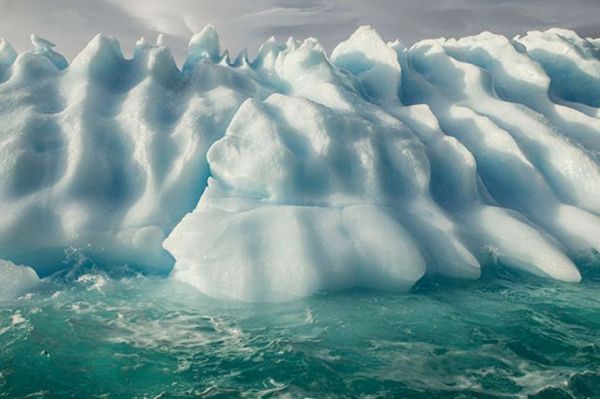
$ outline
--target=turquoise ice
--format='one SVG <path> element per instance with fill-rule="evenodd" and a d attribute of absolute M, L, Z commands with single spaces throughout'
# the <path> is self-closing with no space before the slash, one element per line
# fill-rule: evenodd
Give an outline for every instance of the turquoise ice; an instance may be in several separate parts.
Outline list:
<path fill-rule="evenodd" d="M 302 297 L 318 292 L 361 287 L 403 293 L 425 276 L 477 279 L 486 266 L 497 265 L 570 283 L 582 280 L 577 264 L 595 257 L 600 249 L 600 52 L 596 42 L 558 28 L 509 39 L 489 33 L 461 39 L 425 40 L 407 48 L 398 42 L 385 43 L 374 29 L 364 25 L 328 55 L 316 39 L 278 41 L 269 38 L 252 61 L 245 51 L 234 59 L 221 50 L 216 30 L 210 25 L 191 38 L 187 57 L 180 69 L 161 36 L 154 45 L 140 39 L 131 58 L 124 57 L 116 39 L 98 34 L 68 65 L 50 42 L 33 34 L 33 51 L 18 54 L 5 40 L 0 45 L 0 258 L 31 266 L 42 278 L 66 267 L 64 254 L 74 250 L 106 265 L 125 264 L 149 274 L 158 273 L 189 283 L 208 296 L 249 301 L 276 301 Z"/>

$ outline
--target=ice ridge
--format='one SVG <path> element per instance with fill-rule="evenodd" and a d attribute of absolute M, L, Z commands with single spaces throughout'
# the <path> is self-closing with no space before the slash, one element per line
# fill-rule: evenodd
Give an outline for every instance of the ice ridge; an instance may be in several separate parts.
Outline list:
<path fill-rule="evenodd" d="M 32 34 L 33 51 L 18 54 L 4 39 L 0 44 L 0 258 L 31 265 L 42 277 L 64 266 L 65 249 L 75 248 L 108 265 L 125 263 L 151 273 L 170 273 L 214 297 L 258 301 L 286 300 L 322 291 L 359 287 L 404 292 L 425 275 L 478 279 L 482 268 L 492 264 L 572 283 L 582 279 L 577 263 L 597 256 L 600 246 L 600 60 L 599 40 L 581 38 L 571 31 L 556 29 L 509 38 L 487 32 L 466 38 L 424 40 L 408 48 L 398 41 L 386 43 L 373 28 L 364 25 L 328 55 L 316 39 L 267 40 L 252 61 L 245 51 L 233 59 L 221 47 L 216 29 L 211 24 L 190 39 L 186 61 L 179 69 L 162 35 L 153 44 L 142 38 L 136 45 L 132 58 L 123 57 L 118 40 L 99 34 L 69 64 L 50 41 Z"/>

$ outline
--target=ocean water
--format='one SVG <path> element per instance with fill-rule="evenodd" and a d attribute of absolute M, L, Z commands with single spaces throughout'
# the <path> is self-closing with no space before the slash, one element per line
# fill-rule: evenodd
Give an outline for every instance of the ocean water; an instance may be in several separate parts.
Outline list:
<path fill-rule="evenodd" d="M 366 397 L 426 398 L 515 397 L 556 398 L 600 397 L 600 266 L 583 266 L 584 280 L 581 284 L 566 284 L 514 275 L 500 270 L 487 270 L 482 279 L 474 282 L 424 281 L 404 295 L 364 291 L 325 293 L 288 303 L 268 304 L 227 303 L 210 300 L 184 284 L 159 277 L 146 277 L 122 267 L 109 270 L 90 265 L 46 279 L 39 289 L 18 300 L 0 304 L 0 397 L 151 398 L 207 397 Z"/>

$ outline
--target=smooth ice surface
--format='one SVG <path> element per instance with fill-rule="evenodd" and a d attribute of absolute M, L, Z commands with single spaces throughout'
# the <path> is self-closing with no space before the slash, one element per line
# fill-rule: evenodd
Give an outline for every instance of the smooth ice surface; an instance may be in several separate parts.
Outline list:
<path fill-rule="evenodd" d="M 179 69 L 161 35 L 154 44 L 140 38 L 131 59 L 123 57 L 117 39 L 98 34 L 69 65 L 48 40 L 32 34 L 33 50 L 19 55 L 5 40 L 0 43 L 0 257 L 31 265 L 43 276 L 66 266 L 74 250 L 108 265 L 126 264 L 150 273 L 170 273 L 213 297 L 260 301 L 290 299 L 320 291 L 359 287 L 404 292 L 425 275 L 478 279 L 482 268 L 494 263 L 538 276 L 576 283 L 582 278 L 575 264 L 596 257 L 600 246 L 600 54 L 595 40 L 580 38 L 573 32 L 557 29 L 530 33 L 511 39 L 487 32 L 468 38 L 424 40 L 407 49 L 398 41 L 385 43 L 374 29 L 364 25 L 327 55 L 316 39 L 279 41 L 269 38 L 252 61 L 245 52 L 234 58 L 221 49 L 216 29 L 211 24 L 190 39 L 188 57 Z"/>
<path fill-rule="evenodd" d="M 16 265 L 8 261 L 0 260 L 0 301 L 5 300 L 15 299 L 35 287 L 40 281 L 35 271 L 28 266 Z"/>

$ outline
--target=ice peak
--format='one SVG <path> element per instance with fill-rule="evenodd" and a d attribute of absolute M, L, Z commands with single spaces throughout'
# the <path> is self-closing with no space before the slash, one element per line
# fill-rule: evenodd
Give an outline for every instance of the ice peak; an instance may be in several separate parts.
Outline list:
<path fill-rule="evenodd" d="M 577 33 L 571 30 L 562 28 L 558 28 L 550 28 L 544 31 L 536 30 L 529 31 L 524 35 L 517 35 L 512 39 L 517 41 L 524 40 L 535 40 L 539 41 L 541 40 L 551 42 L 562 42 L 566 41 L 576 43 L 580 43 L 584 41 Z"/>
<path fill-rule="evenodd" d="M 167 49 L 168 51 L 168 47 L 165 43 L 163 34 L 158 34 L 155 44 L 150 43 L 143 35 L 136 43 L 135 46 L 134 55 L 137 55 L 140 51 L 144 50 L 159 49 L 157 50 L 163 49 L 161 50 Z"/>
<path fill-rule="evenodd" d="M 286 45 L 278 42 L 274 36 L 271 36 L 263 43 L 259 49 L 257 56 L 253 63 L 253 66 L 263 67 L 266 66 L 271 66 L 273 65 L 278 54 L 282 51 L 286 49 Z"/>
<path fill-rule="evenodd" d="M 375 29 L 367 25 L 363 25 L 356 30 L 347 40 L 339 44 L 332 52 L 331 59 L 335 65 L 353 73 L 358 77 L 363 87 L 369 95 L 380 99 L 387 98 L 396 98 L 400 82 L 401 68 L 397 58 L 397 53 L 394 49 L 387 45 Z"/>
<path fill-rule="evenodd" d="M 362 25 L 355 30 L 350 36 L 347 40 L 341 43 L 336 47 L 339 47 L 345 43 L 348 46 L 352 46 L 358 49 L 365 49 L 368 47 L 374 47 L 375 49 L 379 49 L 386 45 L 384 41 L 377 31 L 377 30 L 369 25 Z"/>
<path fill-rule="evenodd" d="M 276 36 L 270 36 L 260 47 L 258 51 L 258 55 L 256 59 L 261 58 L 261 55 L 269 53 L 277 52 L 284 48 L 284 46 L 277 41 L 275 37 Z"/>
<path fill-rule="evenodd" d="M 227 66 L 227 65 L 231 65 L 231 59 L 230 55 L 229 50 L 226 49 L 220 58 L 219 64 Z"/>
<path fill-rule="evenodd" d="M 178 69 L 169 47 L 164 44 L 164 39 L 161 33 L 157 39 L 155 44 L 149 44 L 143 37 L 136 45 L 136 50 L 134 54 L 134 58 L 145 64 L 148 71 L 151 71 L 151 74 L 156 77 L 166 77 L 170 79 L 172 77 L 178 75 Z"/>
<path fill-rule="evenodd" d="M 48 40 L 41 37 L 34 33 L 30 35 L 30 38 L 31 42 L 35 48 L 35 49 L 39 51 L 46 52 L 50 50 L 54 47 L 56 47 L 56 45 Z"/>
<path fill-rule="evenodd" d="M 140 53 L 153 47 L 146 39 L 143 35 L 135 44 L 134 49 L 134 57 L 139 55 Z"/>
<path fill-rule="evenodd" d="M 126 61 L 121 51 L 119 41 L 113 37 L 108 36 L 101 34 L 97 34 L 73 60 L 69 69 L 80 69 L 83 71 L 87 71 L 93 75 L 101 76 L 108 81 L 119 79 L 119 74 L 115 71 L 121 71 Z"/>
<path fill-rule="evenodd" d="M 485 31 L 476 35 L 464 37 L 458 39 L 454 38 L 445 40 L 444 45 L 458 45 L 472 47 L 476 48 L 477 47 L 498 46 L 501 47 L 506 46 L 510 46 L 511 44 L 509 39 L 502 35 L 496 34 L 489 31 Z"/>
<path fill-rule="evenodd" d="M 0 38 L 0 64 L 5 66 L 10 65 L 14 62 L 17 56 L 17 53 L 10 43 L 3 38 Z"/>
<path fill-rule="evenodd" d="M 212 24 L 209 24 L 204 27 L 202 31 L 192 36 L 188 45 L 188 58 L 186 63 L 194 62 L 193 63 L 206 59 L 217 63 L 220 59 L 220 47 L 218 34 L 215 28 Z"/>
<path fill-rule="evenodd" d="M 138 48 L 143 48 L 148 47 L 148 44 L 144 36 L 141 36 L 135 44 L 135 47 Z"/>
<path fill-rule="evenodd" d="M 354 72 L 357 69 L 364 69 L 366 61 L 368 64 L 379 63 L 392 67 L 394 69 L 399 70 L 399 66 L 396 57 L 396 52 L 387 45 L 376 30 L 368 25 L 363 25 L 358 28 L 347 40 L 339 44 L 333 51 L 331 55 L 332 61 L 337 65 Z"/>
<path fill-rule="evenodd" d="M 292 50 L 297 48 L 299 44 L 299 42 L 292 37 L 289 37 L 287 41 L 286 40 L 286 45 L 288 49 Z"/>
<path fill-rule="evenodd" d="M 248 65 L 249 64 L 249 60 L 248 56 L 247 49 L 243 49 L 238 55 L 233 62 L 233 66 L 238 67 L 243 67 Z"/>
<path fill-rule="evenodd" d="M 30 39 L 34 47 L 34 53 L 43 55 L 49 59 L 53 63 L 55 67 L 59 69 L 64 69 L 68 67 L 68 63 L 64 56 L 52 50 L 55 44 L 46 39 L 41 37 L 36 34 L 31 34 Z"/>
<path fill-rule="evenodd" d="M 87 60 L 89 61 L 93 59 L 107 57 L 124 59 L 121 50 L 119 42 L 116 38 L 101 34 L 97 34 L 76 57 L 73 63 L 75 64 L 76 61 Z"/>
<path fill-rule="evenodd" d="M 362 37 L 378 38 L 381 39 L 380 35 L 378 33 L 375 28 L 374 29 L 371 25 L 365 24 L 367 25 L 362 25 L 360 26 L 351 34 L 350 39 L 354 38 L 354 39 Z"/>

